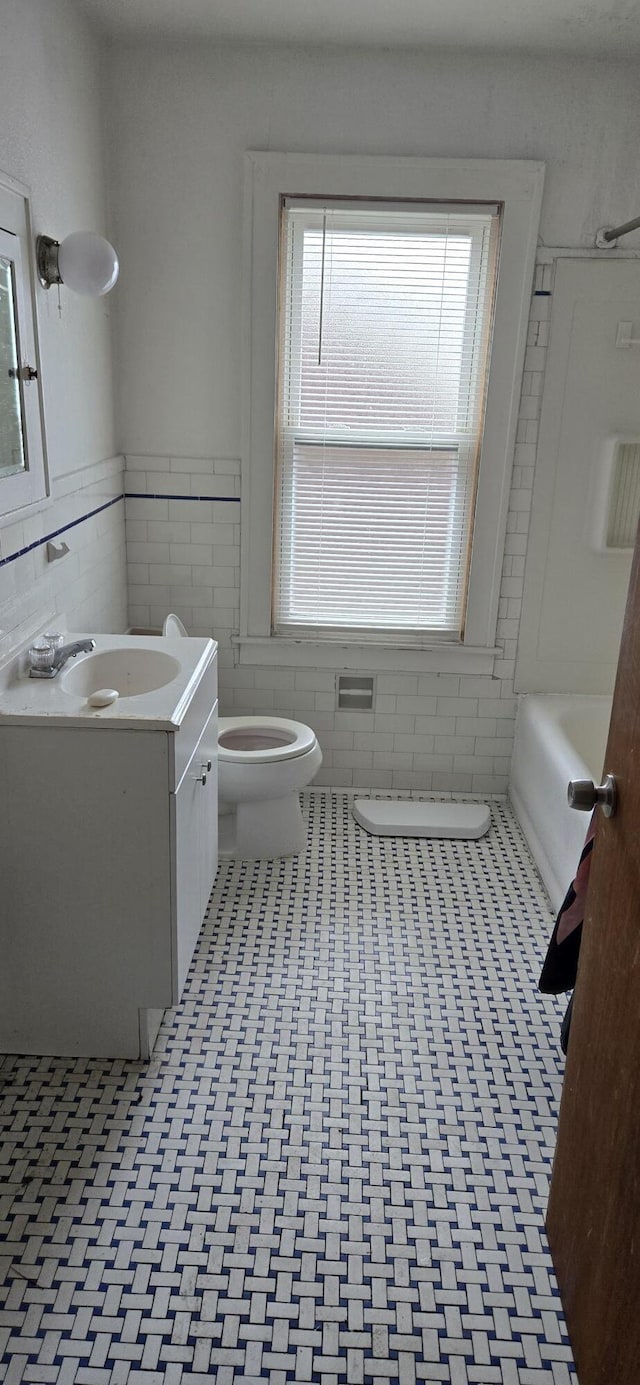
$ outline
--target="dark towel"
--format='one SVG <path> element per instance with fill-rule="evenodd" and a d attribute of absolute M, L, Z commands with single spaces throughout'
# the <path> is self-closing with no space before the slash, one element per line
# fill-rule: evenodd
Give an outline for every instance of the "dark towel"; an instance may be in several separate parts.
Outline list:
<path fill-rule="evenodd" d="M 573 989 L 576 979 L 596 823 L 595 810 L 590 822 L 576 875 L 569 888 L 558 914 L 543 966 L 538 988 L 545 994 L 556 994 Z M 566 1055 L 569 1038 L 573 997 L 571 996 L 561 1027 L 561 1048 Z"/>
<path fill-rule="evenodd" d="M 543 966 L 538 988 L 545 994 L 556 994 L 572 989 L 575 984 L 578 960 L 596 823 L 595 810 L 590 822 L 575 878 L 569 887 L 558 914 Z"/>

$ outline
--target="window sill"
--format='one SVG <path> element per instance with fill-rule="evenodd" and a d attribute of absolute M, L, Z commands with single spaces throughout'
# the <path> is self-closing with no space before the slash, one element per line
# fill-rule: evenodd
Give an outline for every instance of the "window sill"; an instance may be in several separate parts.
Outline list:
<path fill-rule="evenodd" d="M 364 643 L 270 637 L 235 636 L 232 641 L 238 652 L 239 663 L 245 665 L 327 668 L 333 669 L 407 672 L 468 673 L 492 675 L 495 659 L 502 656 L 502 650 L 493 647 L 435 644 L 423 647 L 379 644 L 374 642 Z"/>

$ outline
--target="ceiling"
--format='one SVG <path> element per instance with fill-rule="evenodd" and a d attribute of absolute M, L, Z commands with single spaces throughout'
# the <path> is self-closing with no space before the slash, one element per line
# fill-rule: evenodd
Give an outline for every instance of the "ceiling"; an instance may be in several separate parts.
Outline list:
<path fill-rule="evenodd" d="M 75 0 L 107 33 L 132 38 L 207 38 L 223 42 L 258 42 L 352 46 L 450 48 L 557 53 L 599 56 L 640 54 L 640 3 L 636 0 Z"/>

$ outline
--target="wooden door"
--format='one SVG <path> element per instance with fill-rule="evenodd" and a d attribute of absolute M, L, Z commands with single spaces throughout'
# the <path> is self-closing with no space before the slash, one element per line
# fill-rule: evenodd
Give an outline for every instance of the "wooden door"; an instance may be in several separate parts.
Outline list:
<path fill-rule="evenodd" d="M 547 1230 L 581 1385 L 637 1385 L 640 1380 L 640 535 L 637 541 L 627 603 L 605 767 L 617 779 L 618 807 L 611 819 L 599 814 L 581 951 L 547 1219 Z"/>

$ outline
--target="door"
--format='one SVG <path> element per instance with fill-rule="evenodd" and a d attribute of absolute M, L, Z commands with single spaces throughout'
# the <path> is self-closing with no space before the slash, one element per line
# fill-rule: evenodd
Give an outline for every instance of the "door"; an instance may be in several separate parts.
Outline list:
<path fill-rule="evenodd" d="M 547 1230 L 581 1385 L 637 1385 L 640 1378 L 640 534 L 635 547 L 604 771 L 616 776 L 619 806 L 611 819 L 599 814 L 575 998 L 547 1220 Z"/>

